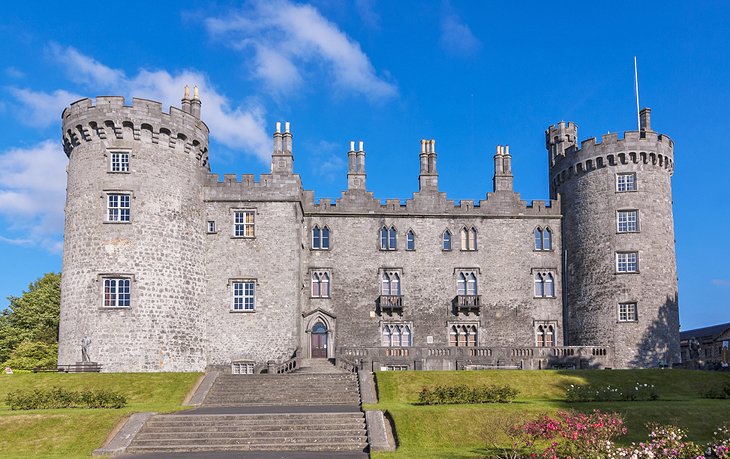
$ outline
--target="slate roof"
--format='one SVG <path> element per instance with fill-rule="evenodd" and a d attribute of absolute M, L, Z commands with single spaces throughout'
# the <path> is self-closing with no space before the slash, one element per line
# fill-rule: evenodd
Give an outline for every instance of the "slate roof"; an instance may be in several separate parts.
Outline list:
<path fill-rule="evenodd" d="M 699 328 L 680 332 L 680 340 L 682 341 L 687 340 L 693 338 L 700 340 L 700 338 L 713 338 L 723 333 L 728 329 L 730 329 L 730 323 L 725 323 L 707 327 Z"/>

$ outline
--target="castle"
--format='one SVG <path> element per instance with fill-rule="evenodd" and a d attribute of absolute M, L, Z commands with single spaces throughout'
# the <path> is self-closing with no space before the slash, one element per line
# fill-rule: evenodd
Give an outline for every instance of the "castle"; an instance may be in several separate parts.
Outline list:
<path fill-rule="evenodd" d="M 58 364 L 69 365 L 79 360 L 81 339 L 91 338 L 90 357 L 106 371 L 201 371 L 210 366 L 225 366 L 235 373 L 274 371 L 301 358 L 332 358 L 374 369 L 601 368 L 649 367 L 679 362 L 679 329 L 671 189 L 673 141 L 651 129 L 649 108 L 641 112 L 641 130 L 577 142 L 577 125 L 562 122 L 546 130 L 551 201 L 526 203 L 513 190 L 512 157 L 506 145 L 495 148 L 493 187 L 484 200 L 455 202 L 439 191 L 435 140 L 422 140 L 414 155 L 420 159 L 419 189 L 405 202 L 390 198 L 383 203 L 367 191 L 364 143 L 350 142 L 346 191 L 335 202 L 305 190 L 295 170 L 290 125 L 276 125 L 270 175 L 219 175 L 210 174 L 207 125 L 200 119 L 201 103 L 196 90 L 191 99 L 187 90 L 181 106 L 164 113 L 159 102 L 134 98 L 129 107 L 121 96 L 79 100 L 63 111 L 63 146 L 69 157 Z"/>

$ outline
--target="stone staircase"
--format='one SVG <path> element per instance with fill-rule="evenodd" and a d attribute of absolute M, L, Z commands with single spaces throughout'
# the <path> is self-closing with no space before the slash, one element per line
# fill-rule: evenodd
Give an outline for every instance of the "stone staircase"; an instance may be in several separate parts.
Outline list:
<path fill-rule="evenodd" d="M 301 368 L 292 373 L 276 375 L 242 375 L 220 374 L 198 409 L 167 415 L 155 415 L 148 420 L 125 451 L 129 454 L 222 451 L 322 451 L 361 452 L 369 450 L 364 414 L 360 410 L 360 397 L 357 375 L 339 369 L 323 359 L 304 360 Z"/>

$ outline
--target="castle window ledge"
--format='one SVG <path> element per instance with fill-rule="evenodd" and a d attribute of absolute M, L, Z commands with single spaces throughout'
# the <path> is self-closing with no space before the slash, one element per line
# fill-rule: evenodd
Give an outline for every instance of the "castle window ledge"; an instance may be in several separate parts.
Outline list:
<path fill-rule="evenodd" d="M 106 172 L 109 174 L 118 175 L 116 174 L 123 175 L 127 175 L 131 174 L 131 171 L 110 171 L 112 170 Z"/>
<path fill-rule="evenodd" d="M 380 311 L 391 312 L 401 312 L 403 309 L 403 300 L 402 295 L 380 295 L 378 300 L 378 304 Z"/>
<path fill-rule="evenodd" d="M 128 306 L 113 306 L 105 307 L 103 306 L 98 308 L 99 311 L 112 311 L 127 310 L 131 310 L 132 308 Z"/>
<path fill-rule="evenodd" d="M 112 221 L 104 220 L 103 222 L 104 224 L 117 225 L 128 225 L 132 223 L 132 221 Z"/>
<path fill-rule="evenodd" d="M 555 299 L 558 297 L 554 295 L 551 296 L 533 296 L 533 299 Z"/>
<path fill-rule="evenodd" d="M 453 307 L 456 312 L 474 312 L 479 313 L 481 306 L 481 295 L 457 295 L 453 301 Z"/>
<path fill-rule="evenodd" d="M 631 275 L 640 274 L 640 271 L 638 270 L 634 271 L 618 271 L 614 272 L 614 275 Z"/>
<path fill-rule="evenodd" d="M 245 240 L 252 240 L 256 238 L 255 236 L 231 236 L 230 239 Z"/>
<path fill-rule="evenodd" d="M 245 314 L 258 312 L 254 309 L 229 309 L 229 312 L 235 314 Z"/>

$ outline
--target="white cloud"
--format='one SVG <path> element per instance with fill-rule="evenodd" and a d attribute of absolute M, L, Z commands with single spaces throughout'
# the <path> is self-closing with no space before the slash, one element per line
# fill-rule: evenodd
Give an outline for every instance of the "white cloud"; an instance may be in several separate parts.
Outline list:
<path fill-rule="evenodd" d="M 377 0 L 355 0 L 355 7 L 360 18 L 367 27 L 371 29 L 378 30 L 380 27 L 380 17 L 376 10 L 376 4 Z"/>
<path fill-rule="evenodd" d="M 5 222 L 4 230 L 14 233 L 23 232 L 23 237 L 7 236 L 0 234 L 0 240 L 7 243 L 26 245 L 40 245 L 52 251 L 58 251 L 62 245 L 60 238 L 63 229 L 65 192 L 65 171 L 67 160 L 59 142 L 48 140 L 27 148 L 14 148 L 0 153 L 0 216 Z"/>
<path fill-rule="evenodd" d="M 9 92 L 21 105 L 19 120 L 24 124 L 42 127 L 46 127 L 56 122 L 60 122 L 60 117 L 63 110 L 67 105 L 74 101 L 83 98 L 80 95 L 63 90 L 57 90 L 51 93 L 35 91 L 28 89 L 14 88 L 10 88 Z"/>
<path fill-rule="evenodd" d="M 713 279 L 711 282 L 713 285 L 723 287 L 730 287 L 730 279 Z"/>
<path fill-rule="evenodd" d="M 441 25 L 441 30 L 440 43 L 443 49 L 450 53 L 462 56 L 472 55 L 481 48 L 481 43 L 472 32 L 468 25 L 464 23 L 458 15 L 450 9 L 447 4 L 447 12 L 443 14 Z"/>
<path fill-rule="evenodd" d="M 13 66 L 12 66 L 5 68 L 5 75 L 11 78 L 18 79 L 23 78 L 25 77 L 25 73 L 18 69 Z"/>
<path fill-rule="evenodd" d="M 91 92 L 125 95 L 131 103 L 131 97 L 139 97 L 160 101 L 165 106 L 179 106 L 184 86 L 195 84 L 199 85 L 202 102 L 202 117 L 211 130 L 211 137 L 230 148 L 241 149 L 265 162 L 269 162 L 271 151 L 271 141 L 265 128 L 264 109 L 256 104 L 250 104 L 245 109 L 240 106 L 232 106 L 231 102 L 214 87 L 205 74 L 194 70 L 185 70 L 174 73 L 162 70 L 155 71 L 143 69 L 131 76 L 103 64 L 71 47 L 63 47 L 54 44 L 49 47 L 53 58 L 72 69 L 69 73 L 69 79 Z M 12 88 L 11 93 L 22 106 L 27 123 L 47 126 L 60 120 L 60 114 L 68 104 L 83 97 L 63 90 L 57 90 L 51 93 L 41 92 L 25 89 Z"/>
<path fill-rule="evenodd" d="M 360 94 L 373 101 L 384 101 L 397 95 L 397 86 L 379 76 L 358 43 L 350 38 L 334 24 L 325 18 L 313 6 L 295 4 L 285 0 L 266 1 L 254 0 L 246 5 L 242 12 L 222 18 L 207 18 L 206 26 L 210 34 L 224 38 L 232 47 L 246 51 L 252 51 L 255 57 L 252 74 L 277 92 L 290 94 L 304 86 L 303 68 L 310 72 L 321 82 L 331 78 L 334 88 L 341 92 Z M 321 78 L 316 71 L 321 70 L 328 78 Z"/>

